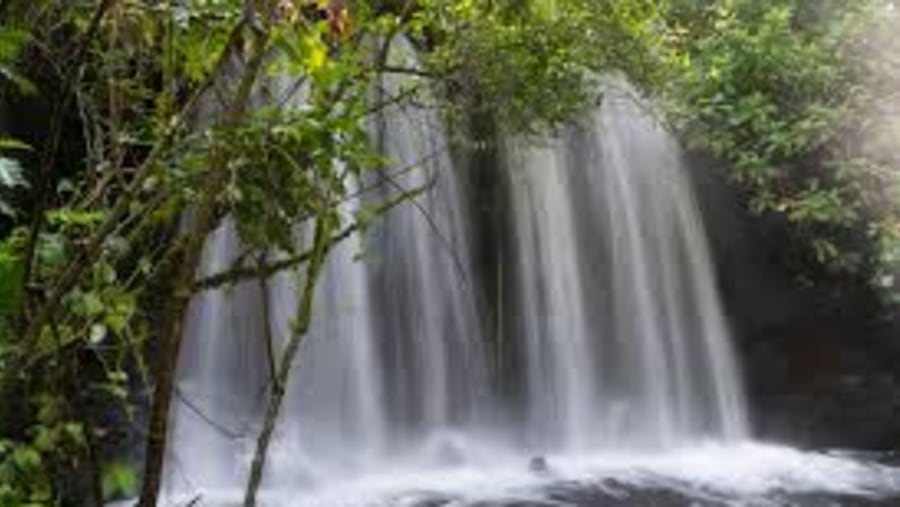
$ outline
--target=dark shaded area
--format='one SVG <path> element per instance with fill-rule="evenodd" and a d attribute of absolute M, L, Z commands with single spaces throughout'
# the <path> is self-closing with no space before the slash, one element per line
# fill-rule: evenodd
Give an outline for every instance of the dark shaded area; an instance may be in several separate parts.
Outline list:
<path fill-rule="evenodd" d="M 43 188 L 47 193 L 46 199 L 51 200 L 61 180 L 78 176 L 85 170 L 86 148 L 85 140 L 80 134 L 84 129 L 80 113 L 72 100 L 65 100 L 64 91 L 65 78 L 53 62 L 47 60 L 45 50 L 29 46 L 21 59 L 28 62 L 28 78 L 36 88 L 35 93 L 26 94 L 4 80 L 0 80 L 0 134 L 23 142 L 32 147 L 31 151 L 18 150 L 5 153 L 19 161 L 25 169 L 25 175 L 32 187 L 27 191 L 19 190 L 13 197 L 14 205 L 26 214 L 17 221 L 26 224 L 36 204 L 38 190 Z M 54 154 L 47 153 L 53 130 L 57 127 L 55 119 L 62 134 Z M 8 217 L 0 215 L 0 235 L 7 236 L 13 224 Z M 62 28 L 53 43 L 63 47 L 68 41 L 69 33 Z M 48 159 L 53 161 L 43 179 L 41 179 L 41 164 Z"/>
<path fill-rule="evenodd" d="M 747 211 L 746 200 L 724 176 L 724 171 L 713 161 L 694 155 L 690 162 L 717 267 L 725 307 L 737 339 L 754 426 L 760 438 L 819 448 L 894 449 L 900 444 L 900 342 L 895 310 L 886 308 L 864 274 L 825 272 L 809 258 L 803 233 L 777 215 L 758 215 Z"/>

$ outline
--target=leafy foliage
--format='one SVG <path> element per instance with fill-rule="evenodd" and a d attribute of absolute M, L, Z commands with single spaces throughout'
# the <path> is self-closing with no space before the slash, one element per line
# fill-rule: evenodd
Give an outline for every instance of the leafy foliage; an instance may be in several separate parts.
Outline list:
<path fill-rule="evenodd" d="M 63 408 L 60 402 L 49 396 L 37 397 L 37 423 L 28 430 L 29 440 L 25 442 L 19 442 L 0 439 L 0 507 L 12 506 L 48 507 L 59 504 L 59 495 L 53 489 L 54 475 L 61 463 L 72 459 L 86 444 L 83 427 L 80 423 L 66 420 L 60 412 Z"/>
<path fill-rule="evenodd" d="M 597 72 L 615 70 L 624 72 L 639 83 L 651 85 L 661 82 L 667 56 L 655 26 L 661 21 L 661 11 L 655 1 L 574 0 L 553 2 L 544 0 L 491 2 L 431 0 L 414 17 L 411 34 L 423 44 L 434 43 L 434 49 L 426 54 L 424 64 L 431 73 L 447 76 L 444 85 L 465 100 L 458 104 L 468 114 L 476 114 L 481 110 L 495 117 L 497 124 L 510 131 L 538 133 L 568 120 L 598 98 L 599 90 L 594 81 Z"/>
<path fill-rule="evenodd" d="M 14 85 L 20 93 L 29 94 L 36 93 L 36 89 L 33 83 L 26 78 L 17 70 L 16 65 L 22 47 L 29 41 L 30 37 L 28 32 L 19 28 L 0 25 L 0 83 L 6 81 Z"/>
<path fill-rule="evenodd" d="M 886 47 L 863 48 L 874 36 L 895 22 L 886 3 L 878 1 L 846 3 L 791 0 L 693 2 L 686 0 L 673 2 L 668 15 L 673 44 L 682 52 L 681 70 L 667 89 L 677 125 L 694 146 L 709 151 L 733 165 L 732 177 L 746 191 L 750 207 L 760 213 L 780 214 L 805 236 L 812 262 L 835 270 L 868 273 L 893 268 L 884 263 L 884 250 L 872 252 L 871 244 L 881 242 L 899 215 L 895 196 L 898 180 L 885 158 L 863 148 L 874 105 L 887 98 L 871 80 L 891 81 L 896 75 L 896 64 L 883 56 L 897 54 Z"/>
<path fill-rule="evenodd" d="M 127 463 L 121 462 L 112 462 L 104 469 L 102 486 L 105 498 L 120 499 L 126 499 L 132 497 L 137 491 L 138 479 L 134 467 Z"/>

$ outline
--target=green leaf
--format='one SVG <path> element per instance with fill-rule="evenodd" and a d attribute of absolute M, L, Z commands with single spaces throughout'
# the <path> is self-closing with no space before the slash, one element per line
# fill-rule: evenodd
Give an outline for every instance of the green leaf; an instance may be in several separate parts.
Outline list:
<path fill-rule="evenodd" d="M 37 426 L 32 446 L 39 451 L 44 452 L 52 452 L 57 446 L 58 440 L 55 433 L 49 428 L 45 426 Z"/>
<path fill-rule="evenodd" d="M 105 467 L 102 478 L 103 493 L 106 500 L 113 500 L 133 496 L 135 492 L 138 483 L 136 470 L 132 465 L 122 462 L 113 462 Z"/>
<path fill-rule="evenodd" d="M 51 224 L 66 227 L 77 226 L 86 227 L 95 225 L 101 223 L 104 219 L 106 215 L 104 211 L 84 211 L 64 208 L 56 210 L 47 213 L 47 219 Z"/>
<path fill-rule="evenodd" d="M 18 311 L 21 300 L 21 280 L 23 273 L 23 266 L 18 257 L 9 252 L 0 249 L 0 317 L 4 316 L 7 317 L 15 315 Z"/>
<path fill-rule="evenodd" d="M 5 157 L 0 157 L 0 189 L 6 188 L 8 189 L 18 187 L 27 187 L 28 183 L 23 174 L 23 169 L 17 160 Z"/>
<path fill-rule="evenodd" d="M 98 323 L 92 325 L 90 329 L 90 333 L 89 342 L 94 345 L 101 343 L 107 335 L 107 327 L 103 324 Z"/>
<path fill-rule="evenodd" d="M 2 136 L 0 136 L 0 150 L 13 150 L 32 151 L 33 149 L 30 145 L 13 138 Z"/>
<path fill-rule="evenodd" d="M 38 246 L 38 256 L 43 267 L 54 268 L 62 266 L 66 260 L 66 255 L 65 238 L 62 234 L 46 233 L 40 235 Z"/>
<path fill-rule="evenodd" d="M 73 309 L 74 313 L 82 317 L 91 318 L 100 315 L 104 310 L 104 305 L 99 295 L 95 292 L 89 292 L 83 293 L 79 291 L 74 296 L 74 302 Z"/>
<path fill-rule="evenodd" d="M 73 422 L 63 424 L 63 430 L 71 442 L 78 446 L 82 447 L 86 445 L 86 441 L 84 433 L 84 429 L 82 424 Z"/>
<path fill-rule="evenodd" d="M 18 187 L 28 187 L 28 181 L 24 178 L 22 167 L 16 160 L 5 157 L 0 157 L 0 215 L 5 215 L 11 217 L 16 217 L 16 211 L 10 202 L 3 198 L 2 191 L 12 189 Z"/>
<path fill-rule="evenodd" d="M 42 460 L 40 454 L 34 449 L 26 447 L 19 447 L 14 451 L 12 459 L 18 468 L 22 470 L 33 470 L 38 468 L 41 466 Z"/>

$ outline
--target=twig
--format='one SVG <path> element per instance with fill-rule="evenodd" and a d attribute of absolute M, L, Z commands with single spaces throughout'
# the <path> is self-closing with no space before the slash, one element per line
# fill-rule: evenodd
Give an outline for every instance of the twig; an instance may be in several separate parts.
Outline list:
<path fill-rule="evenodd" d="M 434 73 L 412 67 L 405 67 L 385 65 L 382 65 L 375 69 L 375 70 L 380 73 L 408 75 L 430 79 L 435 79 L 440 77 Z"/>
<path fill-rule="evenodd" d="M 211 427 L 226 437 L 233 440 L 237 440 L 244 437 L 247 431 L 239 432 L 234 431 L 228 428 L 214 420 L 182 393 L 177 386 L 173 390 L 177 398 L 193 413 Z"/>
<path fill-rule="evenodd" d="M 313 250 L 306 250 L 296 255 L 263 265 L 235 267 L 227 271 L 218 273 L 196 281 L 193 285 L 192 292 L 200 292 L 214 289 L 248 279 L 264 277 L 270 277 L 282 271 L 295 268 L 309 261 L 313 254 Z M 426 185 L 415 189 L 405 191 L 377 207 L 373 213 L 380 214 L 424 192 L 429 187 Z M 360 223 L 355 222 L 327 240 L 330 247 L 344 240 L 360 229 Z"/>
<path fill-rule="evenodd" d="M 264 323 L 264 334 L 263 332 L 264 345 L 269 371 L 270 382 L 275 390 L 281 389 L 276 374 L 276 367 L 274 351 L 274 341 L 271 318 L 272 319 L 268 280 L 268 276 L 262 275 L 258 277 L 259 289 L 261 293 L 261 298 Z M 265 265 L 266 255 L 262 254 L 259 258 L 257 264 L 261 271 Z"/>
<path fill-rule="evenodd" d="M 469 283 L 464 265 L 457 252 L 452 242 L 444 235 L 436 221 L 429 211 L 420 203 L 415 198 L 410 199 L 412 204 L 423 217 L 450 257 L 459 278 L 462 281 L 464 288 L 469 289 Z M 379 172 L 385 182 L 402 192 L 406 190 L 402 185 L 389 175 Z M 437 174 L 431 178 L 429 186 L 437 180 Z"/>
<path fill-rule="evenodd" d="M 96 10 L 86 31 L 79 39 L 69 67 L 64 74 L 59 99 L 54 105 L 53 114 L 51 118 L 50 137 L 44 149 L 37 176 L 38 180 L 35 189 L 35 202 L 28 236 L 24 252 L 22 283 L 23 293 L 27 294 L 26 288 L 30 285 L 35 262 L 37 244 L 44 221 L 44 216 L 52 169 L 54 165 L 61 140 L 64 121 L 62 117 L 70 102 L 78 68 L 80 67 L 87 48 L 97 33 L 101 20 L 117 0 L 102 0 Z M 26 329 L 30 306 L 27 301 L 22 305 L 18 320 L 19 329 Z"/>

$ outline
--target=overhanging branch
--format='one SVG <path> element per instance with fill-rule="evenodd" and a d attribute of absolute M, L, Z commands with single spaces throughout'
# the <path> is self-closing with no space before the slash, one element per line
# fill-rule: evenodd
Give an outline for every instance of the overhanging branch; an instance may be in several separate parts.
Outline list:
<path fill-rule="evenodd" d="M 191 289 L 193 293 L 216 289 L 228 285 L 232 285 L 249 279 L 270 277 L 282 271 L 295 268 L 309 261 L 313 254 L 312 250 L 306 250 L 296 255 L 266 264 L 262 264 L 250 266 L 238 266 L 196 281 Z M 406 201 L 411 200 L 427 190 L 431 185 L 431 181 L 422 186 L 399 194 L 375 208 L 374 214 L 379 215 Z M 361 222 L 354 222 L 327 240 L 329 248 L 348 238 L 362 227 Z"/>

